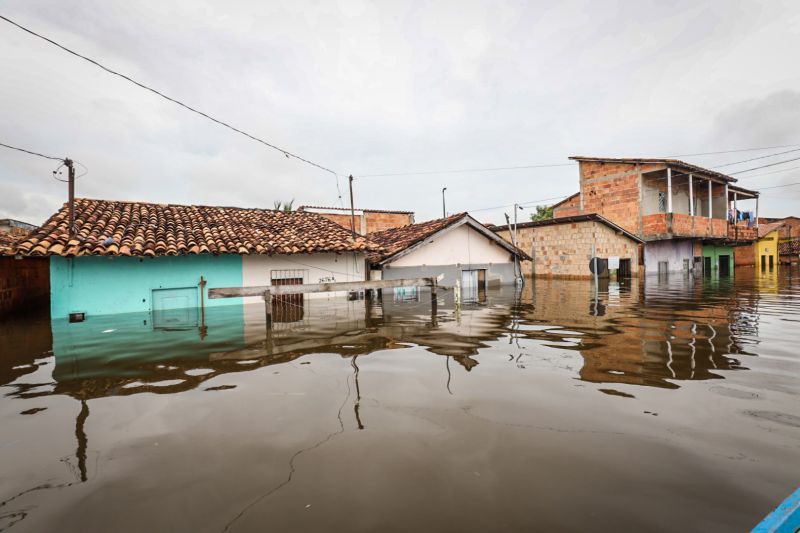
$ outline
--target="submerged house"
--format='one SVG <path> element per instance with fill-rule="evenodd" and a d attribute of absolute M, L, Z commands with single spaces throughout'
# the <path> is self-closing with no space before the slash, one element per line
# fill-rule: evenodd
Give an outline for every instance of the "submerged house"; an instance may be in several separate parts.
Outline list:
<path fill-rule="evenodd" d="M 522 273 L 526 276 L 577 279 L 593 277 L 588 267 L 593 253 L 605 263 L 603 275 L 608 276 L 610 270 L 620 279 L 638 276 L 640 272 L 640 250 L 643 242 L 641 238 L 597 214 L 565 216 L 533 222 L 520 223 L 516 225 L 497 226 L 490 228 L 508 242 L 516 242 L 519 248 L 530 254 L 531 260 L 522 262 Z"/>
<path fill-rule="evenodd" d="M 725 275 L 733 273 L 734 246 L 751 246 L 757 237 L 758 213 L 758 193 L 735 185 L 736 178 L 678 160 L 659 158 L 612 158 L 575 156 L 570 158 L 579 163 L 580 191 L 554 207 L 554 218 L 596 213 L 644 241 L 644 269 L 646 273 L 658 273 L 700 271 Z M 755 201 L 752 211 L 744 211 L 742 201 Z"/>
<path fill-rule="evenodd" d="M 439 283 L 453 287 L 458 280 L 466 290 L 484 290 L 488 287 L 515 283 L 518 276 L 518 261 L 529 259 L 527 255 L 510 244 L 466 213 L 461 213 L 452 216 L 369 234 L 369 239 L 383 250 L 369 254 L 371 279 L 395 279 L 444 276 Z"/>
<path fill-rule="evenodd" d="M 49 258 L 51 317 L 79 319 L 97 315 L 138 312 L 162 312 L 174 309 L 192 309 L 260 301 L 258 297 L 207 300 L 209 288 L 365 280 L 365 253 L 376 249 L 361 237 L 353 239 L 351 232 L 318 214 L 245 208 L 163 204 L 85 199 L 75 199 L 74 235 L 70 236 L 67 205 L 49 218 L 45 224 L 16 246 L 18 256 Z"/>

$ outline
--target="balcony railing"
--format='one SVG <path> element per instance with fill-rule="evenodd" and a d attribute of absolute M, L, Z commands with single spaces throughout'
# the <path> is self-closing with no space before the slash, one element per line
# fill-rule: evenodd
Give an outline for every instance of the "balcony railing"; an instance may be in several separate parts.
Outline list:
<path fill-rule="evenodd" d="M 758 236 L 757 227 L 750 227 L 744 222 L 740 222 L 736 224 L 728 223 L 728 239 L 734 241 L 753 241 L 757 239 Z"/>

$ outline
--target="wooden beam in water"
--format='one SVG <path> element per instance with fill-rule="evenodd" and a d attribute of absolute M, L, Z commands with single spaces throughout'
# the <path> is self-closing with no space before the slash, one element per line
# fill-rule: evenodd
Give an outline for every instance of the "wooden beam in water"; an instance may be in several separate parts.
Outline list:
<path fill-rule="evenodd" d="M 445 288 L 437 285 L 437 278 L 414 278 L 408 279 L 323 283 L 315 284 L 285 285 L 278 285 L 243 287 L 212 288 L 208 290 L 208 299 L 256 296 L 263 296 L 267 291 L 274 296 L 294 294 L 347 291 L 358 291 L 370 289 L 383 289 L 403 287 L 426 286 L 430 287 Z"/>

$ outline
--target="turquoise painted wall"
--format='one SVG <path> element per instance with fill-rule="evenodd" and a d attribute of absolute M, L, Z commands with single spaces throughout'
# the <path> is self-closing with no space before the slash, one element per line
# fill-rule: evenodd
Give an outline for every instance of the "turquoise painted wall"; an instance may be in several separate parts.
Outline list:
<path fill-rule="evenodd" d="M 241 298 L 207 300 L 208 288 L 242 286 L 242 257 L 238 255 L 198 255 L 157 257 L 153 258 L 86 256 L 73 258 L 51 257 L 50 262 L 51 292 L 51 316 L 55 318 L 66 318 L 70 312 L 86 312 L 87 316 L 125 313 L 148 312 L 152 310 L 152 291 L 156 289 L 190 287 L 197 287 L 201 276 L 207 281 L 205 299 L 206 307 L 213 307 L 223 305 L 242 304 Z"/>
<path fill-rule="evenodd" d="M 729 267 L 728 271 L 732 277 L 734 273 L 734 252 L 733 248 L 729 246 L 711 245 L 703 245 L 702 251 L 703 257 L 710 257 L 712 264 L 712 273 L 717 274 L 719 271 L 719 266 L 720 256 L 727 255 Z"/>

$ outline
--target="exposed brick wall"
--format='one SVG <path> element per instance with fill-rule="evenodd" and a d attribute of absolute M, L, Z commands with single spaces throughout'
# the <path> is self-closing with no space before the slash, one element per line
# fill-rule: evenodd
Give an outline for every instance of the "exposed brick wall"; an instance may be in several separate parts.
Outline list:
<path fill-rule="evenodd" d="M 553 218 L 558 218 L 570 216 L 575 216 L 581 214 L 580 203 L 580 194 L 578 194 L 554 208 L 553 213 Z"/>
<path fill-rule="evenodd" d="M 641 220 L 641 173 L 659 169 L 659 165 L 639 165 L 628 163 L 609 163 L 589 161 L 581 161 L 580 166 L 581 191 L 583 198 L 583 214 L 596 213 L 601 215 L 634 234 L 641 235 L 642 231 Z"/>
<path fill-rule="evenodd" d="M 645 215 L 642 219 L 642 236 L 648 240 L 657 240 L 675 237 L 691 237 L 724 238 L 729 237 L 727 220 L 717 219 L 712 219 L 675 213 L 661 213 L 659 214 Z"/>
<path fill-rule="evenodd" d="M 355 219 L 356 230 L 359 234 L 370 233 L 403 226 L 408 225 L 413 223 L 413 214 L 409 213 L 366 212 L 362 215 L 356 214 Z M 335 222 L 346 229 L 351 229 L 351 214 L 344 212 L 340 213 L 318 213 L 322 216 Z"/>
<path fill-rule="evenodd" d="M 631 269 L 633 276 L 639 272 L 639 243 L 619 234 L 600 222 L 587 221 L 582 222 L 517 229 L 518 248 L 535 258 L 535 265 L 530 261 L 522 261 L 523 274 L 529 276 L 534 273 L 536 277 L 591 278 L 588 268 L 593 243 L 596 247 L 598 257 L 605 258 L 612 256 L 631 259 Z M 510 230 L 502 230 L 497 233 L 506 241 L 511 242 Z"/>
<path fill-rule="evenodd" d="M 755 266 L 755 254 L 753 245 L 747 245 L 745 246 L 738 246 L 733 248 L 734 252 L 734 266 Z"/>
<path fill-rule="evenodd" d="M 50 292 L 49 275 L 49 260 L 45 258 L 25 258 L 19 260 L 9 256 L 0 257 L 0 316 L 8 313 L 48 305 Z"/>
<path fill-rule="evenodd" d="M 413 214 L 406 213 L 366 212 L 365 212 L 367 233 L 371 233 L 404 226 L 414 223 Z"/>

